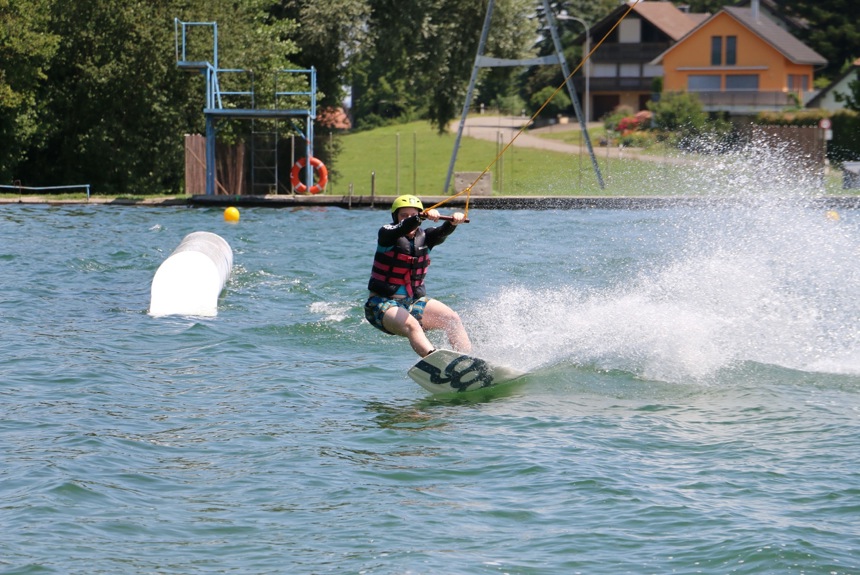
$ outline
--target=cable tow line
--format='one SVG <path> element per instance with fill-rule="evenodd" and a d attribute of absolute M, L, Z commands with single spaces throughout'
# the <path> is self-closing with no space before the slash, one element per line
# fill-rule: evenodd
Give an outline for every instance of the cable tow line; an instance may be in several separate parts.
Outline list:
<path fill-rule="evenodd" d="M 584 56 L 575 68 L 553 92 L 539 108 L 484 169 L 472 183 L 463 190 L 454 194 L 431 206 L 427 210 L 436 208 L 463 194 L 467 194 L 465 202 L 464 215 L 468 216 L 469 202 L 472 188 L 498 161 L 501 157 L 513 144 L 516 139 L 534 122 L 536 118 L 552 100 L 565 86 L 568 80 L 576 74 L 591 57 L 594 53 L 615 30 L 641 0 L 635 0 L 629 4 L 626 11 L 600 40 L 592 48 L 588 54 Z M 451 216 L 440 216 L 440 219 L 451 219 Z"/>

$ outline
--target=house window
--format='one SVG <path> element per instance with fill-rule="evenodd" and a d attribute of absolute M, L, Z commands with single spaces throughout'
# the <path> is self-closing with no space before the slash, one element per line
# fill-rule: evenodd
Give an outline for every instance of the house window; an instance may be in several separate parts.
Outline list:
<path fill-rule="evenodd" d="M 687 90 L 691 92 L 697 92 L 720 91 L 721 87 L 721 77 L 717 75 L 690 75 L 688 78 Z"/>
<path fill-rule="evenodd" d="M 641 24 L 642 24 L 641 20 L 637 18 L 626 18 L 620 22 L 618 30 L 618 43 L 628 43 L 637 44 L 642 42 Z"/>
<path fill-rule="evenodd" d="M 645 77 L 654 77 L 663 76 L 663 69 L 662 65 L 655 65 L 643 64 L 643 68 L 642 75 Z"/>
<path fill-rule="evenodd" d="M 637 89 L 642 82 L 641 77 L 641 69 L 639 64 L 620 64 L 619 69 L 619 87 L 623 89 Z"/>
<path fill-rule="evenodd" d="M 726 65 L 732 66 L 736 65 L 737 55 L 737 36 L 726 36 Z"/>
<path fill-rule="evenodd" d="M 759 79 L 758 75 L 730 75 L 726 75 L 726 91 L 758 91 L 759 83 Z"/>
<path fill-rule="evenodd" d="M 613 63 L 595 63 L 592 67 L 591 72 L 591 76 L 597 78 L 612 78 L 618 76 L 618 72 L 617 65 Z"/>
<path fill-rule="evenodd" d="M 619 75 L 622 77 L 637 77 L 637 78 L 641 76 L 641 69 L 639 64 L 628 64 L 622 63 L 620 66 Z"/>
<path fill-rule="evenodd" d="M 808 91 L 809 87 L 809 79 L 807 75 L 790 74 L 788 77 L 788 89 L 793 92 L 802 91 Z"/>
<path fill-rule="evenodd" d="M 713 36 L 711 39 L 711 66 L 718 66 L 722 64 L 722 36 Z"/>

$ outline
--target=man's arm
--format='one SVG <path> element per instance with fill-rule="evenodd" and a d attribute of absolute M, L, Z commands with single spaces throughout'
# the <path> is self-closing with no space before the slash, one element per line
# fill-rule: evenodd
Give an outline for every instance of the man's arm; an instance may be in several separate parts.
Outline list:
<path fill-rule="evenodd" d="M 388 246 L 394 244 L 397 239 L 408 234 L 420 226 L 421 222 L 419 215 L 415 215 L 405 219 L 396 224 L 388 224 L 379 229 L 378 240 L 379 245 Z"/>
<path fill-rule="evenodd" d="M 436 227 L 425 229 L 425 244 L 431 248 L 444 242 L 447 237 L 456 230 L 456 226 L 449 221 L 445 221 L 442 225 Z"/>

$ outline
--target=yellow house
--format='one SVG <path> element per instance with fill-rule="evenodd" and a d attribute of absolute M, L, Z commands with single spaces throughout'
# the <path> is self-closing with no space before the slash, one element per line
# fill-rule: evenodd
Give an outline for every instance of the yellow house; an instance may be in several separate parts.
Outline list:
<path fill-rule="evenodd" d="M 664 73 L 664 92 L 693 92 L 698 95 L 707 111 L 724 111 L 734 114 L 749 114 L 765 110 L 777 110 L 797 104 L 803 105 L 814 96 L 813 77 L 816 68 L 828 63 L 824 58 L 774 22 L 759 12 L 757 1 L 749 8 L 727 7 L 703 22 L 654 60 L 651 64 L 662 64 Z"/>

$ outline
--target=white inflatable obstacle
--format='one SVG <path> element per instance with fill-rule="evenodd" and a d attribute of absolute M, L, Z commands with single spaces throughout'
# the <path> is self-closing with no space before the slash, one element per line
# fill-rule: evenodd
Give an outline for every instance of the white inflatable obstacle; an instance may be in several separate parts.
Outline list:
<path fill-rule="evenodd" d="M 216 234 L 208 232 L 193 232 L 185 237 L 174 251 L 160 266 L 154 276 L 151 287 L 150 315 L 157 316 L 173 315 L 216 316 L 218 298 L 230 275 L 233 262 L 233 253 L 228 243 Z"/>

